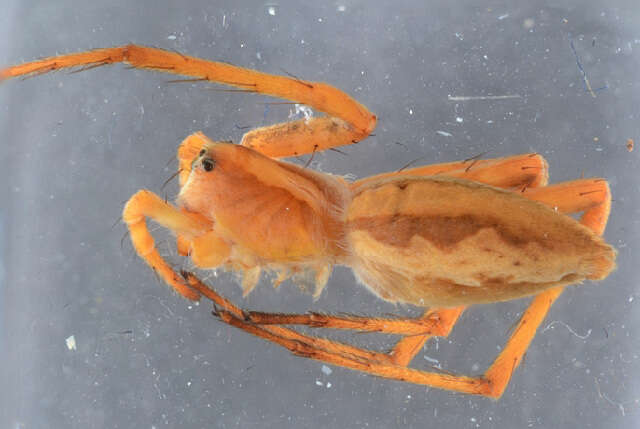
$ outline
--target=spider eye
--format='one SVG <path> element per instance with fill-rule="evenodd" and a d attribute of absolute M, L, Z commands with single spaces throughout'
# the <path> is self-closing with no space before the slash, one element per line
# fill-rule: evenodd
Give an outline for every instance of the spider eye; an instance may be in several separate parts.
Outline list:
<path fill-rule="evenodd" d="M 198 157 L 199 156 L 203 156 L 206 152 L 205 148 L 204 150 L 203 148 L 199 153 Z"/>
<path fill-rule="evenodd" d="M 213 159 L 209 158 L 206 158 L 202 160 L 202 164 L 205 171 L 209 172 L 213 170 L 215 165 L 215 161 Z"/>

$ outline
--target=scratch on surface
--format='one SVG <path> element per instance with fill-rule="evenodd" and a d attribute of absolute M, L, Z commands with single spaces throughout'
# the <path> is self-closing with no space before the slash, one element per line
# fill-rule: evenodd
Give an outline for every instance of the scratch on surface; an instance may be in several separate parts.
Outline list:
<path fill-rule="evenodd" d="M 497 100 L 514 99 L 518 99 L 523 97 L 518 94 L 509 94 L 511 95 L 506 95 L 484 96 L 448 96 L 448 101 L 463 101 L 484 100 Z"/>
<path fill-rule="evenodd" d="M 589 337 L 592 331 L 590 328 L 585 335 L 580 335 L 576 332 L 568 325 L 564 322 L 557 320 L 552 322 L 548 325 L 545 328 L 542 332 L 543 333 L 550 329 L 550 328 L 556 324 L 560 324 L 567 328 L 571 334 L 572 333 L 575 336 L 583 340 L 584 340 Z"/>
<path fill-rule="evenodd" d="M 585 86 L 587 90 L 593 98 L 597 98 L 596 97 L 595 91 L 606 88 L 606 86 L 598 89 L 594 91 L 592 88 L 587 76 L 586 72 L 581 62 L 576 49 L 574 43 L 572 39 L 570 39 L 570 45 L 575 57 L 577 65 L 582 75 Z"/>
<path fill-rule="evenodd" d="M 595 376 L 594 379 L 599 397 L 604 399 L 610 404 L 613 406 L 617 407 L 621 413 L 623 417 L 626 415 L 624 405 L 621 403 L 612 401 L 605 393 L 602 393 L 598 380 Z"/>
<path fill-rule="evenodd" d="M 146 294 L 142 296 L 145 298 L 148 297 L 155 299 L 161 305 L 166 311 L 168 313 L 163 315 L 168 319 L 172 318 L 175 314 L 171 309 L 163 300 L 156 296 L 150 294 Z M 136 303 L 136 307 L 138 303 L 140 299 L 139 298 L 137 302 Z"/>

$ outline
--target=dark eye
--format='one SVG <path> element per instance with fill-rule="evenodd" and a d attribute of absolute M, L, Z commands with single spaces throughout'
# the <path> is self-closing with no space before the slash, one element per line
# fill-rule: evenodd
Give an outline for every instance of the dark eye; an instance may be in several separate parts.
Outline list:
<path fill-rule="evenodd" d="M 199 152 L 199 156 L 203 156 L 206 152 L 206 151 L 207 150 L 203 149 Z"/>
<path fill-rule="evenodd" d="M 209 172 L 213 170 L 215 165 L 215 161 L 214 160 L 209 158 L 206 158 L 202 160 L 202 164 L 205 171 Z"/>

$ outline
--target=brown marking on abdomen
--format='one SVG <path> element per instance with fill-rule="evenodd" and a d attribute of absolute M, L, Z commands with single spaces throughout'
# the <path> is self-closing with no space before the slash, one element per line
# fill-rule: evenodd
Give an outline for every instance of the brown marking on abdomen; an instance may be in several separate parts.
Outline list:
<path fill-rule="evenodd" d="M 363 230 L 367 232 L 379 242 L 396 247 L 409 247 L 412 237 L 419 236 L 430 242 L 441 250 L 452 250 L 461 241 L 476 234 L 480 230 L 488 228 L 495 230 L 500 238 L 506 243 L 515 247 L 522 247 L 531 241 L 526 237 L 536 237 L 531 232 L 525 231 L 518 233 L 512 230 L 494 218 L 470 214 L 459 216 L 416 216 L 396 214 L 391 215 L 358 218 L 349 222 L 349 228 L 353 230 Z M 552 243 L 539 240 L 539 244 L 546 248 L 550 248 Z M 491 252 L 494 249 L 486 249 Z"/>
<path fill-rule="evenodd" d="M 579 282 L 587 278 L 603 278 L 615 267 L 615 251 L 598 236 L 572 218 L 561 214 L 538 202 L 526 199 L 521 194 L 459 179 L 427 177 L 402 177 L 369 182 L 356 189 L 347 213 L 347 237 L 353 254 L 347 262 L 354 270 L 360 280 L 383 299 L 420 305 L 452 306 L 512 299 L 533 294 L 550 287 Z"/>

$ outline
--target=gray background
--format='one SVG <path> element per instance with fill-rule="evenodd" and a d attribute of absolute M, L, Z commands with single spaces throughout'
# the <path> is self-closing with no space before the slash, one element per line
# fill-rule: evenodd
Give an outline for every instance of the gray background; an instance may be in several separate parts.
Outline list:
<path fill-rule="evenodd" d="M 0 317 L 0 428 L 196 427 L 438 427 L 633 428 L 640 422 L 638 252 L 640 243 L 638 181 L 640 148 L 630 154 L 625 148 L 627 138 L 639 139 L 640 8 L 635 1 L 428 2 L 414 1 L 390 2 L 339 1 L 320 4 L 194 1 L 185 6 L 163 2 L 36 2 L 4 0 L 0 17 L 0 64 L 11 64 L 53 54 L 137 42 L 281 74 L 285 71 L 309 80 L 327 81 L 355 96 L 380 116 L 374 138 L 343 151 L 315 155 L 312 168 L 359 177 L 398 168 L 419 157 L 430 163 L 463 159 L 486 152 L 489 158 L 537 150 L 549 160 L 552 182 L 593 175 L 610 179 L 615 199 L 606 238 L 620 250 L 618 270 L 602 283 L 568 289 L 555 306 L 499 402 L 385 380 L 332 366 L 330 375 L 321 363 L 303 359 L 212 319 L 209 305 L 192 306 L 162 285 L 134 253 L 118 220 L 125 200 L 143 187 L 173 197 L 177 190 L 175 182 L 161 192 L 161 185 L 176 170 L 175 151 L 181 138 L 199 129 L 215 139 L 241 139 L 241 128 L 287 120 L 290 106 L 265 105 L 266 97 L 209 90 L 209 84 L 167 84 L 168 76 L 113 66 L 70 75 L 65 72 L 0 85 Z M 492 360 L 527 301 L 475 307 L 464 315 L 450 337 L 431 343 L 415 358 L 414 367 L 429 368 L 434 358 L 450 371 L 481 373 Z M 388 306 L 357 285 L 348 269 L 338 267 L 317 303 L 288 283 L 276 292 L 265 282 L 244 302 L 232 275 L 221 274 L 209 281 L 244 307 L 263 310 L 417 314 L 415 310 Z M 391 346 L 392 338 L 353 334 L 336 337 L 382 349 Z M 520 94 L 519 100 L 451 102 L 447 96 L 476 96 Z M 188 266 L 158 230 L 161 252 L 177 266 Z M 593 88 L 601 88 L 593 98 L 586 90 L 569 41 L 573 43 Z M 68 351 L 64 338 L 74 334 L 78 350 Z"/>

